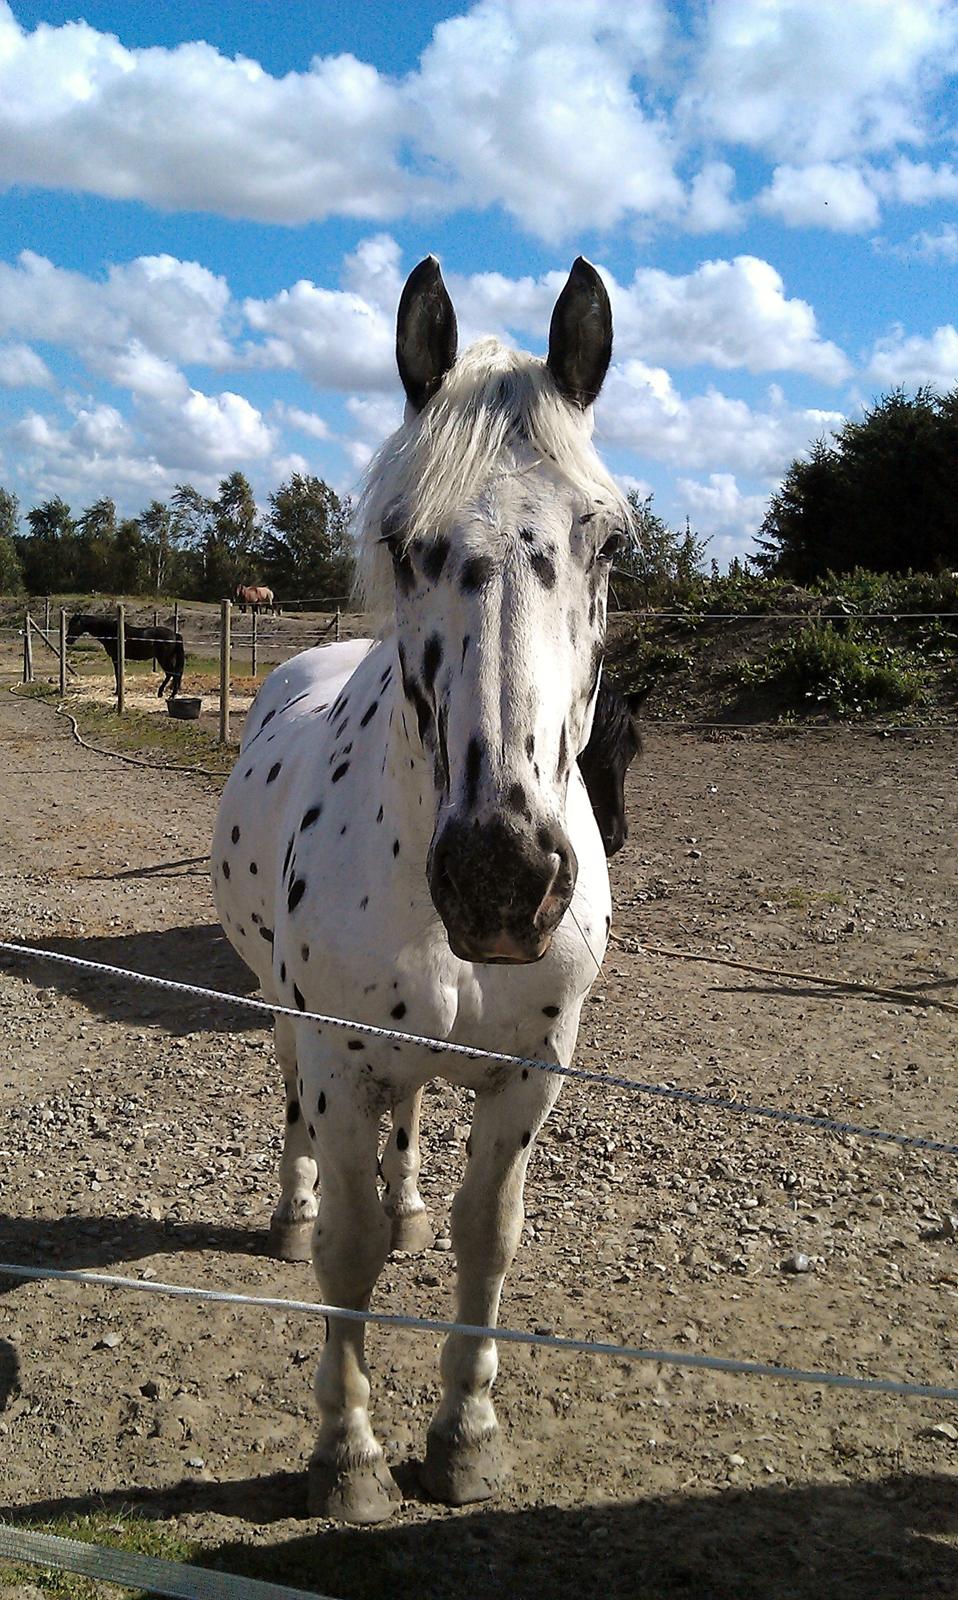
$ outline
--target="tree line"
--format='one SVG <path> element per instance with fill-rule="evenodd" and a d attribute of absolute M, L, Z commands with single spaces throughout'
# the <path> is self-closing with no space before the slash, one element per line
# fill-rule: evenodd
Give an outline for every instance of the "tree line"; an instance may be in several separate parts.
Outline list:
<path fill-rule="evenodd" d="M 261 518 L 249 481 L 237 470 L 221 481 L 216 498 L 207 498 L 189 484 L 179 484 L 168 502 L 156 499 L 137 517 L 119 519 L 114 501 L 103 497 L 77 515 L 57 496 L 21 514 L 16 497 L 0 487 L 0 593 L 150 593 L 213 600 L 232 594 L 238 584 L 267 583 L 281 601 L 344 597 L 349 591 L 353 574 L 352 548 L 348 530 L 350 505 L 319 477 L 296 473 L 269 496 L 267 513 Z"/>
<path fill-rule="evenodd" d="M 268 512 L 261 519 L 247 478 L 237 470 L 221 481 L 216 499 L 206 498 L 189 484 L 178 485 L 169 502 L 154 500 L 139 517 L 118 520 L 113 500 L 103 498 L 75 517 L 60 497 L 27 511 L 23 531 L 16 499 L 0 487 L 0 592 L 161 593 L 213 600 L 232 593 L 238 583 L 267 582 L 282 601 L 345 596 L 354 574 L 348 502 L 320 478 L 296 473 L 269 496 Z M 958 497 L 955 492 L 955 463 L 958 459 L 958 387 L 943 397 L 924 387 L 911 397 L 897 389 L 790 464 L 780 488 L 772 495 L 751 558 L 758 575 L 807 584 L 861 570 L 891 574 L 958 571 Z M 630 544 L 612 577 L 619 605 L 645 607 L 680 600 L 702 581 L 707 543 L 686 524 L 684 534 L 671 529 L 646 499 L 632 491 Z"/>

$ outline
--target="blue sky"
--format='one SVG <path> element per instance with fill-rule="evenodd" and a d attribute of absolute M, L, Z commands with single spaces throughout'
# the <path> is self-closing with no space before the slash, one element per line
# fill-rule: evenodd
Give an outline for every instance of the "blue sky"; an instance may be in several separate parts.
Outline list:
<path fill-rule="evenodd" d="M 57 492 L 78 510 L 106 493 L 129 515 L 186 480 L 208 493 L 236 466 L 247 472 L 261 501 L 293 471 L 317 471 L 341 490 L 354 490 L 370 453 L 401 416 L 392 349 L 396 302 L 405 274 L 428 251 L 440 256 L 465 340 L 490 331 L 541 353 L 555 296 L 580 250 L 600 266 L 612 294 L 616 331 L 613 367 L 596 409 L 597 440 L 609 466 L 678 527 L 688 515 L 720 563 L 746 550 L 788 461 L 884 391 L 958 385 L 958 5 L 949 0 L 691 0 L 478 0 L 477 4 L 238 0 L 169 5 L 126 0 L 0 0 L 0 481 L 28 507 Z"/>

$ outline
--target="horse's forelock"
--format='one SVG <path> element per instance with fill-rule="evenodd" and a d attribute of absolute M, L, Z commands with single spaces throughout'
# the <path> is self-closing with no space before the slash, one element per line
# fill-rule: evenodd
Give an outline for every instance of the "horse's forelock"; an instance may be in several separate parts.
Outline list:
<path fill-rule="evenodd" d="M 381 543 L 383 518 L 397 506 L 402 507 L 402 544 L 435 539 L 463 507 L 474 501 L 496 469 L 527 456 L 530 447 L 588 500 L 597 497 L 617 506 L 624 498 L 602 465 L 592 444 L 590 418 L 561 397 L 544 361 L 486 338 L 471 346 L 447 374 L 435 398 L 390 437 L 370 463 L 356 513 L 359 558 L 356 588 L 365 607 L 385 618 L 391 610 L 393 589 L 390 560 Z"/>

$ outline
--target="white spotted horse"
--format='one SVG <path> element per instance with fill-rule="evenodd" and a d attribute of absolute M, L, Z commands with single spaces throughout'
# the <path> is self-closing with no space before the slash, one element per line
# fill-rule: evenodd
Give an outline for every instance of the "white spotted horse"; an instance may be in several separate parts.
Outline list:
<path fill-rule="evenodd" d="M 649 689 L 625 694 L 601 677 L 588 743 L 577 758 L 607 857 L 617 854 L 628 836 L 624 791 L 626 772 L 643 747 L 636 714 Z M 372 639 L 359 639 L 308 648 L 274 669 L 262 685 L 246 719 L 241 749 L 244 753 L 279 715 L 286 721 L 323 712 L 344 691 L 356 667 L 376 646 Z M 286 1260 L 310 1260 L 313 1223 L 317 1213 L 318 1174 L 298 1102 L 294 1039 L 289 1031 L 279 1052 L 284 1065 L 287 1092 L 284 1148 L 280 1164 L 281 1195 L 271 1222 L 270 1239 L 274 1253 Z M 393 1109 L 393 1119 L 408 1140 L 398 1178 L 388 1188 L 385 1207 L 392 1223 L 392 1248 L 410 1252 L 428 1249 L 435 1237 L 417 1186 L 420 1167 L 419 1139 L 422 1089 Z"/>
<path fill-rule="evenodd" d="M 628 507 L 592 445 L 592 407 L 611 359 L 611 308 L 596 269 L 579 257 L 556 304 L 545 361 L 484 339 L 457 358 L 456 316 L 434 257 L 414 269 L 399 300 L 396 356 L 407 399 L 404 422 L 371 462 L 357 515 L 364 604 L 380 618 L 380 638 L 330 705 L 291 719 L 278 714 L 252 735 L 224 790 L 212 849 L 213 887 L 224 928 L 272 1001 L 420 1035 L 567 1065 L 572 1059 L 581 1008 L 604 954 L 611 915 L 606 857 L 576 758 L 588 742 L 602 663 L 609 567 L 624 538 Z M 321 1293 L 329 1303 L 366 1309 L 394 1236 L 417 1223 L 405 1111 L 436 1075 L 476 1092 L 466 1169 L 451 1215 L 460 1323 L 494 1325 L 505 1276 L 522 1233 L 524 1179 L 534 1140 L 558 1095 L 560 1077 L 304 1020 L 277 1019 L 277 1054 L 295 1094 L 290 1111 L 307 1180 L 317 1165 L 322 1183 L 311 1251 Z M 320 1428 L 308 1474 L 311 1510 L 354 1522 L 377 1522 L 401 1498 L 371 1425 L 363 1324 L 331 1319 L 315 1382 Z M 423 1481 L 435 1498 L 461 1505 L 496 1493 L 504 1468 L 491 1393 L 498 1363 L 494 1340 L 452 1333 L 441 1354 L 442 1398 L 428 1431 Z M 394 1122 L 379 1163 L 379 1120 L 392 1109 Z"/>

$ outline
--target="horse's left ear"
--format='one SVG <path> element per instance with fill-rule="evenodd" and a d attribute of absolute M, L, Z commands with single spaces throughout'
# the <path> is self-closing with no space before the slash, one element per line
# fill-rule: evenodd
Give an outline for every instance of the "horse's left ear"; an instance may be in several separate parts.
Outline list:
<path fill-rule="evenodd" d="M 612 347 L 612 314 L 608 294 L 596 268 L 580 255 L 574 263 L 567 281 L 556 303 L 551 320 L 547 365 L 558 388 L 565 398 L 584 410 L 593 403 L 601 388 L 610 362 Z"/>
<path fill-rule="evenodd" d="M 416 411 L 420 411 L 440 386 L 443 378 L 456 360 L 458 335 L 455 313 L 436 258 L 430 255 L 414 268 L 403 289 L 398 311 L 396 349 L 399 372 L 408 400 Z"/>
<path fill-rule="evenodd" d="M 635 715 L 649 696 L 654 686 L 651 681 L 640 689 L 631 691 L 625 694 L 626 703 L 631 714 Z"/>

